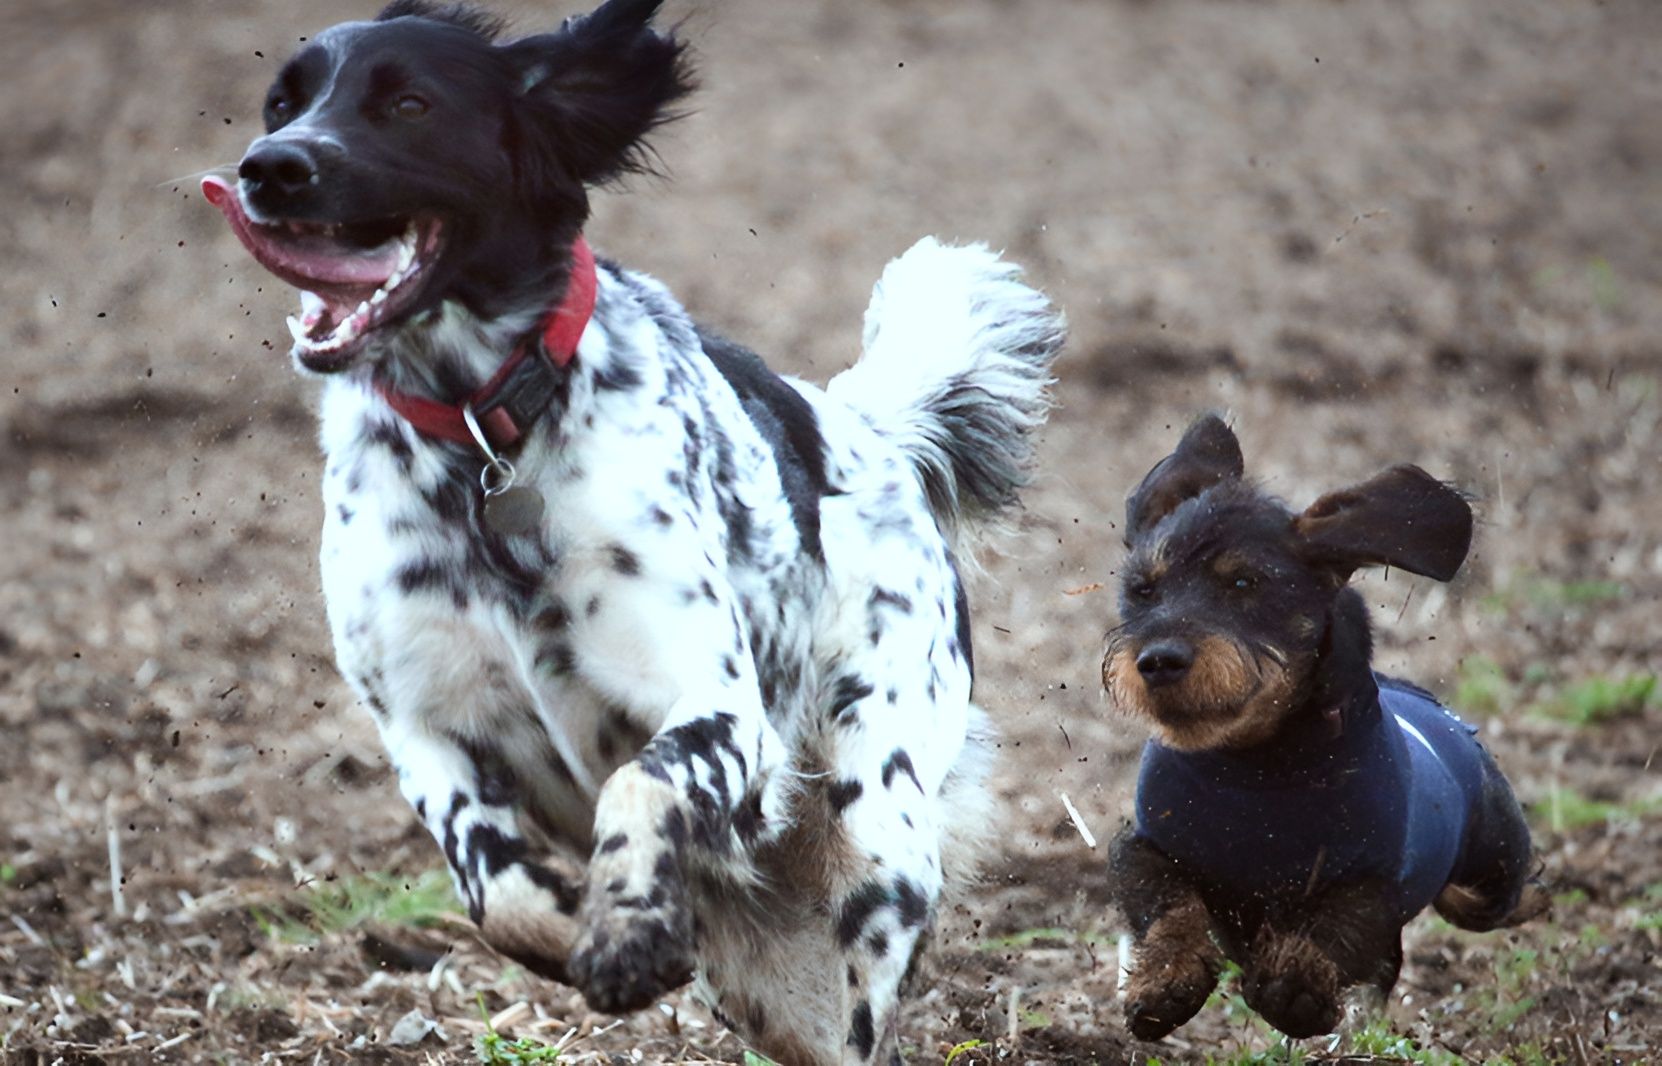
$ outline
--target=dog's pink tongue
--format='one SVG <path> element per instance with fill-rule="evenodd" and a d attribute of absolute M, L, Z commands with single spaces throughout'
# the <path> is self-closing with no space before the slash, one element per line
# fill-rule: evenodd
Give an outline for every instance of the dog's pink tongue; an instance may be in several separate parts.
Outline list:
<path fill-rule="evenodd" d="M 320 234 L 295 234 L 281 226 L 265 226 L 254 222 L 246 213 L 238 190 L 218 175 L 209 175 L 200 181 L 204 197 L 222 212 L 236 235 L 261 265 L 293 286 L 324 295 L 347 296 L 372 292 L 392 275 L 400 260 L 400 243 L 395 240 L 367 250 L 348 247 Z"/>

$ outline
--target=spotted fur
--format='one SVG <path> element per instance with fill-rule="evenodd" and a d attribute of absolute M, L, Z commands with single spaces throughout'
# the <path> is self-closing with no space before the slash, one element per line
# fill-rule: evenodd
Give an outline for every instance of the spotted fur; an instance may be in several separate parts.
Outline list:
<path fill-rule="evenodd" d="M 455 403 L 489 378 L 567 284 L 570 241 L 587 211 L 582 187 L 643 159 L 638 138 L 689 85 L 678 44 L 646 26 L 656 2 L 615 0 L 556 34 L 498 44 L 499 25 L 469 9 L 401 0 L 379 22 L 348 24 L 321 34 L 274 89 L 284 116 L 249 155 L 280 142 L 288 170 L 261 164 L 255 222 L 305 207 L 311 223 L 362 191 L 442 217 L 452 238 L 418 307 L 328 361 L 296 357 L 325 378 L 322 573 L 338 664 L 375 718 L 406 797 L 440 846 L 462 900 L 488 942 L 537 973 L 576 985 L 599 1010 L 636 1010 L 688 981 L 744 1038 L 784 1063 L 870 1062 L 896 1054 L 899 998 L 947 886 L 962 879 L 985 815 L 989 729 L 970 699 L 973 665 L 963 568 L 978 531 L 1016 506 L 1062 325 L 1048 303 L 987 249 L 923 241 L 889 266 L 867 319 L 868 352 L 825 390 L 771 373 L 753 353 L 698 326 L 657 281 L 602 259 L 593 316 L 544 413 L 512 453 L 519 484 L 537 489 L 547 506 L 535 530 L 504 536 L 484 524 L 477 450 L 423 436 L 389 407 L 376 386 Z M 470 84 L 520 70 L 502 96 L 538 97 L 498 120 L 510 152 L 563 151 L 560 138 L 538 139 L 536 122 L 565 123 L 583 155 L 561 167 L 523 158 L 491 179 L 512 188 L 541 181 L 556 188 L 491 197 L 461 190 L 441 203 L 407 174 L 450 149 L 426 140 L 408 168 L 361 166 L 353 154 L 384 127 L 363 124 L 352 63 L 367 53 L 442 109 L 452 101 L 421 57 L 465 57 Z M 544 286 L 497 283 L 499 262 L 511 255 Z M 275 185 L 299 160 L 318 180 Z M 467 260 L 475 232 L 490 263 Z"/>
<path fill-rule="evenodd" d="M 442 846 L 462 897 L 489 940 L 538 972 L 575 983 L 603 1010 L 636 1009 L 697 973 L 702 993 L 757 1046 L 794 1048 L 801 1061 L 869 1060 L 893 1044 L 900 981 L 934 912 L 962 839 L 981 819 L 978 790 L 988 731 L 969 699 L 972 670 L 964 584 L 916 460 L 858 407 L 766 372 L 752 356 L 696 330 L 656 282 L 603 264 L 598 308 L 573 366 L 567 403 L 540 427 L 515 462 L 550 502 L 543 530 L 504 538 L 482 526 L 475 456 L 419 436 L 360 381 L 331 379 L 324 395 L 324 580 L 340 665 L 376 716 L 406 795 Z M 926 244 L 927 255 L 960 265 L 964 314 L 1028 294 L 988 252 Z M 556 857 L 569 848 L 590 851 L 586 876 L 570 873 Z M 814 858 L 784 846 L 809 821 Z M 457 348 L 487 364 L 486 343 L 462 339 Z M 1054 338 L 1055 321 L 1037 314 L 1030 326 Z"/>

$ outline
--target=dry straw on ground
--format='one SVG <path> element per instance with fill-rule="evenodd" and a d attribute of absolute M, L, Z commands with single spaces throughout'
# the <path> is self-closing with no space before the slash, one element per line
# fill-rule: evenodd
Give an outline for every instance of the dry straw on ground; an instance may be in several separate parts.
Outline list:
<path fill-rule="evenodd" d="M 697 113 L 659 142 L 674 179 L 597 199 L 594 244 L 667 280 L 710 324 L 757 347 L 778 367 L 821 378 L 851 357 L 866 293 L 883 261 L 926 231 L 1002 246 L 1068 309 L 1075 330 L 1024 531 L 975 594 L 979 695 L 1005 734 L 997 788 L 1010 820 L 980 892 L 943 920 L 936 957 L 904 1022 L 913 1062 L 1010 1062 L 1245 1061 L 1275 1044 L 1228 995 L 1161 1046 L 1134 1045 L 1117 1018 L 1118 920 L 1105 904 L 1101 858 L 1075 827 L 1109 836 L 1126 812 L 1140 735 L 1099 696 L 1100 637 L 1111 622 L 1122 494 L 1200 409 L 1229 409 L 1255 469 L 1291 498 L 1409 460 L 1470 486 L 1484 516 L 1473 563 L 1449 590 L 1391 573 L 1362 582 L 1381 626 L 1381 663 L 1469 705 L 1531 808 L 1558 905 L 1551 923 L 1473 938 L 1424 917 L 1409 928 L 1405 974 L 1373 1049 L 1307 1041 L 1303 1053 L 1384 1062 L 1413 1046 L 1474 1061 L 1649 1062 L 1662 1030 L 1662 808 L 1656 699 L 1588 696 L 1655 673 L 1662 593 L 1662 253 L 1654 220 L 1662 195 L 1662 8 L 1645 0 L 1234 4 L 1189 0 L 894 0 L 878 3 L 673 0 L 707 72 Z M 682 997 L 619 1023 L 589 1014 L 571 990 L 528 979 L 479 949 L 465 922 L 375 886 L 422 884 L 438 857 L 401 803 L 365 716 L 332 672 L 314 563 L 319 513 L 311 394 L 282 357 L 290 295 L 250 264 L 184 176 L 235 159 L 254 130 L 262 87 L 295 40 L 348 13 L 336 4 L 78 2 L 0 10 L 0 160 L 4 385 L 0 416 L 0 1032 L 6 1061 L 469 1062 L 489 1012 L 505 1035 L 565 1041 L 561 1062 L 740 1061 L 736 1041 Z M 443 1030 L 412 1046 L 387 1043 L 411 1010 Z M 564 13 L 522 4 L 528 27 Z"/>

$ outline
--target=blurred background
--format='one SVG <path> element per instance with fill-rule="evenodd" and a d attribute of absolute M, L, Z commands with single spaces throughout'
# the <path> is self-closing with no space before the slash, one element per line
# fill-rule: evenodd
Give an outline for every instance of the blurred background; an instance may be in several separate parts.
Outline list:
<path fill-rule="evenodd" d="M 1141 730 L 1108 707 L 1097 679 L 1103 632 L 1113 623 L 1123 495 L 1203 409 L 1229 413 L 1256 476 L 1293 502 L 1407 460 L 1475 492 L 1483 521 L 1472 560 L 1450 587 L 1392 572 L 1362 581 L 1380 632 L 1380 664 L 1429 686 L 1477 722 L 1528 806 L 1558 906 L 1551 921 L 1480 938 L 1424 916 L 1408 929 L 1408 964 L 1386 1017 L 1346 1043 L 1306 1042 L 1302 1055 L 1527 1062 L 1648 1062 L 1662 1027 L 1662 778 L 1656 765 L 1662 652 L 1662 7 L 1646 1 L 1264 0 L 668 0 L 704 71 L 695 111 L 656 140 L 670 177 L 595 196 L 591 241 L 605 253 L 662 278 L 700 319 L 759 350 L 775 367 L 821 381 L 853 359 L 869 288 L 885 262 L 924 233 L 1001 247 L 1068 311 L 1073 329 L 1022 535 L 987 555 L 988 577 L 974 591 L 979 696 L 1005 734 L 998 786 L 1010 819 L 978 892 L 942 922 L 936 955 L 904 1024 L 912 1060 L 974 1062 L 1283 1061 L 1289 1056 L 1226 988 L 1199 1019 L 1159 1046 L 1131 1042 L 1114 995 L 1120 920 L 1105 903 L 1103 843 L 1127 815 Z M 122 1054 L 171 1061 L 470 1061 L 488 1015 L 501 1033 L 565 1042 L 564 1061 L 740 1061 L 737 1041 L 680 996 L 619 1025 L 483 952 L 456 915 L 435 849 L 400 799 L 370 724 L 333 670 L 315 563 L 320 515 L 312 385 L 290 370 L 284 321 L 295 296 L 256 268 L 196 191 L 196 173 L 235 162 L 256 131 L 263 88 L 301 38 L 373 8 L 308 2 L 65 0 L 0 10 L 0 341 L 0 1049 L 20 1062 Z M 507 4 L 523 31 L 550 28 L 569 8 Z M 1066 793 L 1099 844 L 1093 850 L 1063 810 Z"/>

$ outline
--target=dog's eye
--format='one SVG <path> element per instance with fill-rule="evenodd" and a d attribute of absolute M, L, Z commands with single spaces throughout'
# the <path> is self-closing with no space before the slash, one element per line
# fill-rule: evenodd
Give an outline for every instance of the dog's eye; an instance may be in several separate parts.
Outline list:
<path fill-rule="evenodd" d="M 286 117 L 291 113 L 292 105 L 287 97 L 278 95 L 271 98 L 267 103 L 266 108 L 270 115 L 274 117 Z"/>
<path fill-rule="evenodd" d="M 398 98 L 391 106 L 391 113 L 398 118 L 406 120 L 415 120 L 424 117 L 430 109 L 430 105 L 424 98 L 411 94 L 406 94 Z"/>
<path fill-rule="evenodd" d="M 1130 593 L 1133 598 L 1140 601 L 1151 601 L 1157 597 L 1157 588 L 1153 582 L 1140 582 L 1130 587 Z"/>
<path fill-rule="evenodd" d="M 1246 574 L 1242 574 L 1234 576 L 1230 583 L 1232 588 L 1239 591 L 1249 591 L 1254 589 L 1258 586 L 1258 581 L 1256 575 Z"/>

